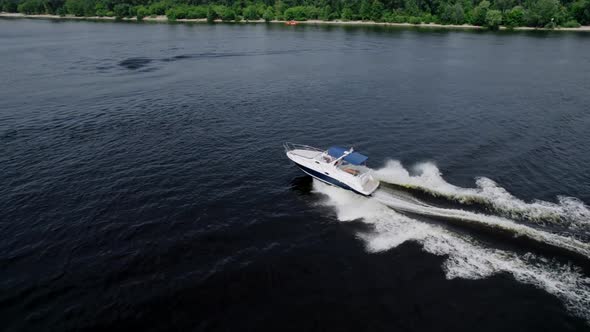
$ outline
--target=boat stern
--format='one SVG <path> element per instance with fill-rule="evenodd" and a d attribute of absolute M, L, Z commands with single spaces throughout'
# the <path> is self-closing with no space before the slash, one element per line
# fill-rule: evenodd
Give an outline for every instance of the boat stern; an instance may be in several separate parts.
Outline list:
<path fill-rule="evenodd" d="M 379 187 L 380 183 L 378 180 L 377 180 L 369 173 L 364 176 L 361 180 L 361 190 L 357 190 L 362 194 L 368 196 L 372 194 Z"/>

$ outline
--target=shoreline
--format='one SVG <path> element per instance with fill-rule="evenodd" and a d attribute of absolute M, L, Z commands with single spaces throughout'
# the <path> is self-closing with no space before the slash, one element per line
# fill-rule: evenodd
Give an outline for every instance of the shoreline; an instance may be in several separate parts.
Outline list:
<path fill-rule="evenodd" d="M 434 23 L 422 23 L 418 24 L 365 21 L 348 21 L 336 20 L 332 21 L 314 20 L 308 20 L 306 21 L 297 21 L 297 24 L 312 25 L 367 26 L 382 26 L 405 27 L 452 29 L 486 30 L 485 27 L 466 24 L 460 25 L 446 25 Z M 31 15 L 18 13 L 10 13 L 0 12 L 0 18 L 18 18 L 41 19 L 66 20 L 92 20 L 115 21 L 118 19 L 112 16 L 103 16 L 81 17 L 69 15 L 65 16 L 52 15 L 48 14 Z M 172 22 L 164 15 L 154 17 L 144 17 L 142 21 L 148 22 L 171 23 L 207 23 L 207 19 L 178 19 Z M 570 28 L 558 27 L 553 29 L 530 27 L 516 27 L 511 30 L 518 31 L 579 31 L 590 32 L 590 26 L 581 26 L 577 28 Z M 267 23 L 264 19 L 224 22 L 227 23 Z M 142 22 L 133 17 L 131 18 L 123 18 L 118 20 L 125 21 Z M 275 24 L 288 22 L 284 20 L 273 20 L 269 22 Z M 509 29 L 501 25 L 500 30 L 507 30 Z M 217 19 L 214 23 L 222 23 L 224 21 Z"/>

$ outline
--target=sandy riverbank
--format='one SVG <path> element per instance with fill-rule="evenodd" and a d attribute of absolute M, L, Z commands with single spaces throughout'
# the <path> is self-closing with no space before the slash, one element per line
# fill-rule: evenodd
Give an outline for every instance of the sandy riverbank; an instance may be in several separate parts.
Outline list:
<path fill-rule="evenodd" d="M 366 21 L 345 21 L 337 20 L 333 21 L 311 20 L 299 21 L 296 23 L 311 25 L 319 24 L 326 25 L 346 25 L 369 26 L 390 26 L 409 27 L 432 28 L 455 29 L 484 29 L 480 26 L 476 26 L 467 24 L 461 25 L 445 25 L 433 23 L 426 24 L 394 23 Z M 46 19 L 52 19 L 93 20 L 98 20 L 115 21 L 115 17 L 96 16 L 90 17 L 79 17 L 70 15 L 66 16 L 50 15 L 46 14 L 38 15 L 28 15 L 17 13 L 8 13 L 0 12 L 0 18 L 23 18 Z M 170 22 L 165 15 L 151 17 L 145 17 L 143 20 L 147 22 Z M 590 26 L 582 26 L 577 28 L 559 28 L 551 29 L 554 31 L 586 31 L 590 32 Z M 179 19 L 174 22 L 206 23 L 207 19 Z M 540 30 L 550 30 L 544 28 L 522 27 L 517 27 L 513 30 L 525 31 Z M 238 23 L 265 23 L 265 20 L 257 20 L 249 21 L 243 20 Z M 124 21 L 136 21 L 136 18 L 123 18 Z M 279 20 L 274 20 L 269 23 L 285 23 L 285 21 Z M 501 27 L 502 30 L 508 29 L 505 27 Z M 222 22 L 220 19 L 215 22 Z"/>

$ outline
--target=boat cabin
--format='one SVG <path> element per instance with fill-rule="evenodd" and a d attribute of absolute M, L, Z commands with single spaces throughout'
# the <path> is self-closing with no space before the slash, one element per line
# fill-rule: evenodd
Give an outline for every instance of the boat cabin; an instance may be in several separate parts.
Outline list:
<path fill-rule="evenodd" d="M 325 151 L 322 155 L 323 160 L 327 163 L 331 163 L 339 169 L 352 175 L 357 176 L 368 171 L 368 169 L 366 166 L 366 161 L 368 157 L 359 153 L 354 151 L 352 148 L 348 149 L 342 147 L 334 146 Z"/>

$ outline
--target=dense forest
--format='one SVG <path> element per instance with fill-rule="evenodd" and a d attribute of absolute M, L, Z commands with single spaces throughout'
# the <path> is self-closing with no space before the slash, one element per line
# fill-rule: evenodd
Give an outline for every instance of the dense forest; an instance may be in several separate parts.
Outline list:
<path fill-rule="evenodd" d="M 26 14 L 51 14 L 60 15 L 134 17 L 141 21 L 146 16 L 166 15 L 169 20 L 206 18 L 210 21 L 220 19 L 227 21 L 254 20 L 307 20 L 311 19 L 328 20 L 363 20 L 381 22 L 410 23 L 471 24 L 496 29 L 501 25 L 508 27 L 526 26 L 551 28 L 559 26 L 566 27 L 575 27 L 590 24 L 590 0 L 419 0 L 159 0 L 0 0 L 0 9 L 5 12 L 18 12 Z"/>

